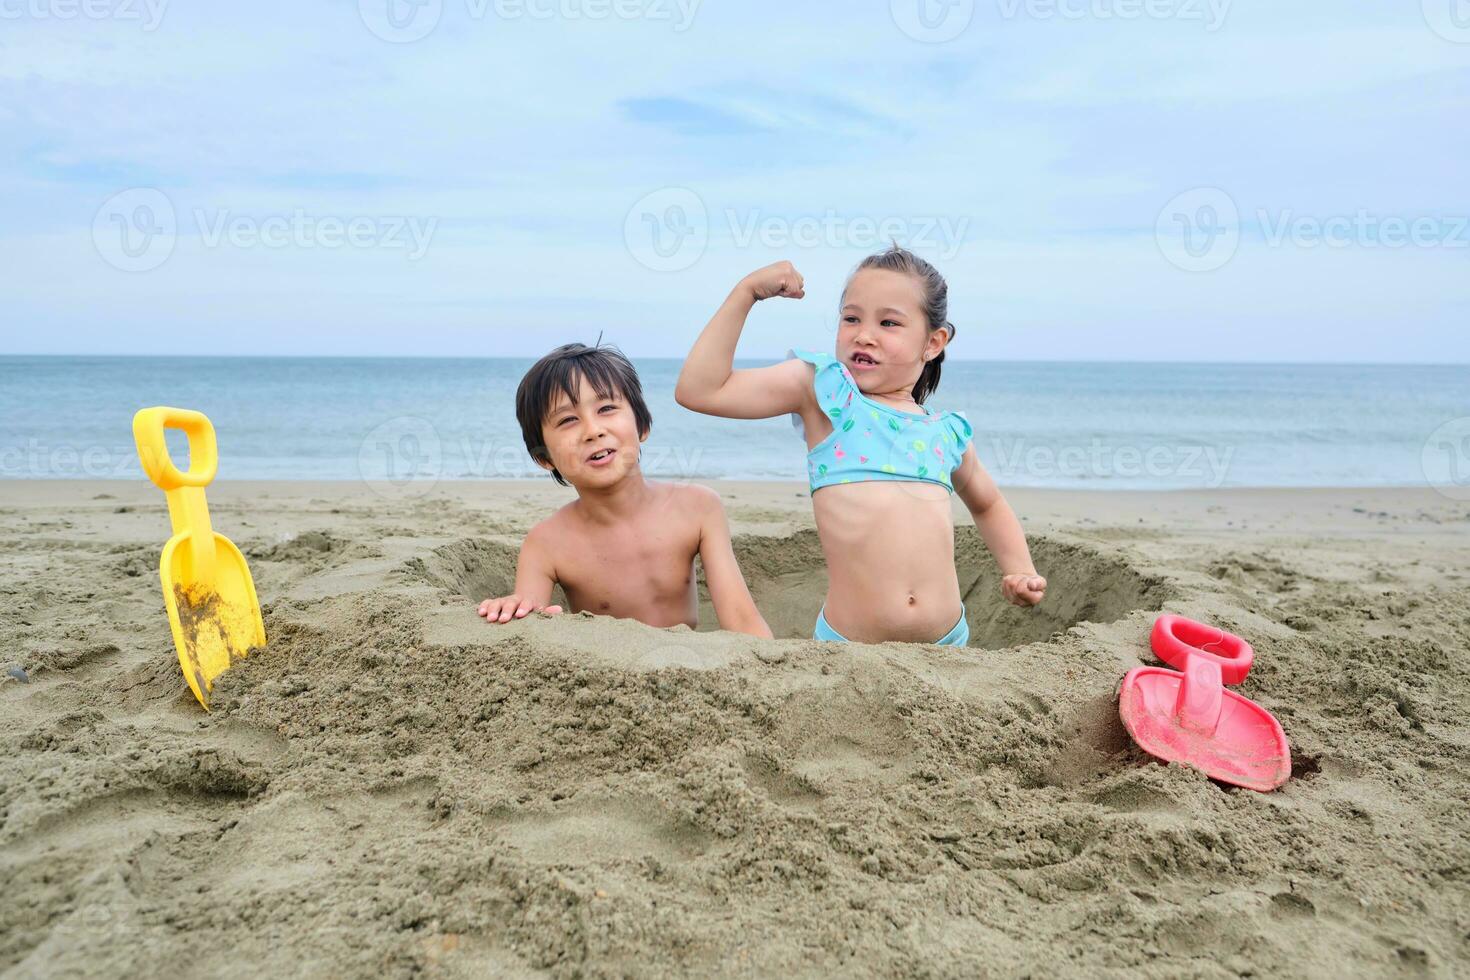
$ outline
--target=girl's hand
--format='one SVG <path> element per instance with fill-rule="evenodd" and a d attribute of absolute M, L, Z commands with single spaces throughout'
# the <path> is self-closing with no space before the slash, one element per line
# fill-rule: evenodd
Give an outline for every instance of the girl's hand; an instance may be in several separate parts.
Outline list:
<path fill-rule="evenodd" d="M 1038 604 L 1043 599 L 1047 584 L 1045 577 L 1029 573 L 1018 573 L 1003 576 L 1001 586 L 1003 596 L 1008 602 L 1020 606 L 1030 606 Z"/>
<path fill-rule="evenodd" d="M 562 612 L 562 607 L 558 605 L 539 606 L 514 594 L 505 597 L 485 599 L 478 607 L 477 613 L 489 623 L 505 623 L 513 619 L 523 618 L 532 612 L 543 612 L 549 614 L 557 614 Z"/>
<path fill-rule="evenodd" d="M 758 301 L 778 296 L 788 298 L 799 299 L 804 297 L 804 279 L 790 261 L 780 261 L 751 273 L 743 279 L 743 284 L 748 288 L 754 300 Z"/>

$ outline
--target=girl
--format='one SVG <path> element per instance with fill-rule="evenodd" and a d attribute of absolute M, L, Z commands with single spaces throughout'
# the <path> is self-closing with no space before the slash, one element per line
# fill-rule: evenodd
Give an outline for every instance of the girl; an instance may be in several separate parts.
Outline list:
<path fill-rule="evenodd" d="M 805 282 L 790 262 L 779 262 L 750 274 L 738 284 L 699 337 L 681 371 L 675 400 L 691 410 L 728 418 L 764 418 L 790 413 L 806 438 L 814 514 L 829 571 L 829 588 L 813 634 L 817 639 L 874 642 L 892 640 L 965 646 L 970 636 L 955 570 L 950 492 L 958 491 L 1001 569 L 1003 597 L 1017 605 L 1035 605 L 1044 595 L 1047 581 L 1036 573 L 1019 522 L 970 447 L 971 427 L 958 413 L 934 414 L 922 405 L 938 385 L 945 349 L 956 331 L 947 319 L 947 284 L 928 262 L 897 246 L 862 261 L 843 292 L 835 354 L 792 352 L 792 359 L 763 369 L 732 370 L 738 338 L 753 304 L 770 297 L 803 298 Z"/>

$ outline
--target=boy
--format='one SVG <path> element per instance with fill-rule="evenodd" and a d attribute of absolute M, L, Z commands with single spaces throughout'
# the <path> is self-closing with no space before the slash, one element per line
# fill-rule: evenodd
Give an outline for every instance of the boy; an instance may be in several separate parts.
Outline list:
<path fill-rule="evenodd" d="M 521 547 L 513 595 L 482 601 L 477 612 L 489 623 L 504 623 L 536 611 L 560 613 L 560 606 L 549 606 L 553 586 L 560 583 L 573 610 L 636 619 L 654 627 L 697 626 L 698 612 L 693 558 L 700 556 L 717 617 L 722 628 L 768 638 L 773 634 L 753 602 L 732 549 L 728 525 L 718 494 L 704 487 L 645 481 L 639 465 L 640 446 L 651 430 L 651 420 L 634 366 L 616 348 L 575 343 L 558 347 L 535 364 L 519 384 L 515 409 L 529 455 L 560 484 L 573 486 L 579 497 L 530 530 Z"/>

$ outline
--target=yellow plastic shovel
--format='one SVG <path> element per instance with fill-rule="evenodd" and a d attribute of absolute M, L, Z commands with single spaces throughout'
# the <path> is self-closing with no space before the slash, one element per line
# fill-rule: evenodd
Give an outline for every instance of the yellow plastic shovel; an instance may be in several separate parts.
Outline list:
<path fill-rule="evenodd" d="M 253 582 L 243 555 L 231 541 L 212 530 L 204 489 L 216 476 L 218 457 L 214 427 L 201 412 L 167 407 L 141 409 L 134 417 L 133 430 L 142 467 L 152 482 L 165 492 L 174 533 L 164 547 L 160 558 L 160 577 L 170 623 L 184 676 L 194 695 L 206 709 L 213 680 L 253 646 L 262 646 L 266 643 L 263 622 Z M 190 470 L 181 473 L 170 458 L 164 428 L 178 428 L 188 435 Z"/>

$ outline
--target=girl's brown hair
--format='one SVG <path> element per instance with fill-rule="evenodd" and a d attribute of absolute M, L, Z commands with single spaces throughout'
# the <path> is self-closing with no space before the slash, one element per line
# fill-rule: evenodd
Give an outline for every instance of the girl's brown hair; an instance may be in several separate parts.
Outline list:
<path fill-rule="evenodd" d="M 944 329 L 948 331 L 950 342 L 955 338 L 955 327 L 948 319 L 947 283 L 943 277 L 929 262 L 894 243 L 889 249 L 865 258 L 854 271 L 848 282 L 859 272 L 868 269 L 879 269 L 903 273 L 914 277 L 920 285 L 923 308 L 929 331 Z M 945 352 L 941 351 L 934 359 L 926 362 L 912 392 L 913 400 L 922 405 L 939 384 Z"/>

